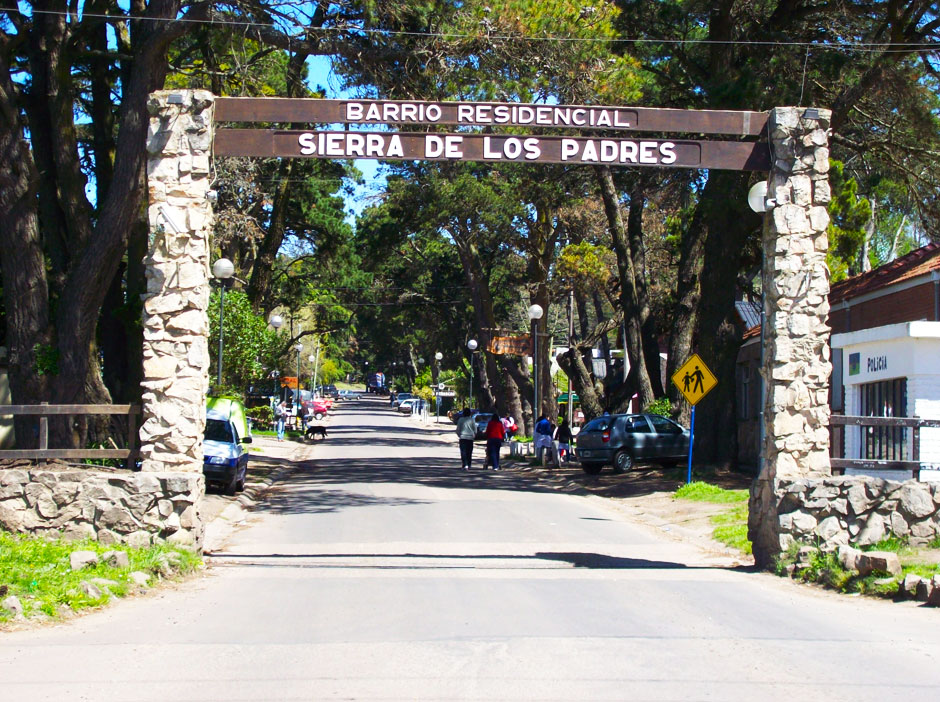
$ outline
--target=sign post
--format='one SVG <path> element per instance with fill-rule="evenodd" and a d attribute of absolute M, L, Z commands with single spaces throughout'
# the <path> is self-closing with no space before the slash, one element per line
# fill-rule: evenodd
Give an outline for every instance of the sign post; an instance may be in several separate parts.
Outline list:
<path fill-rule="evenodd" d="M 698 402 L 712 389 L 717 385 L 717 379 L 707 366 L 697 354 L 693 354 L 672 376 L 672 381 L 692 407 L 690 423 L 690 439 L 687 476 L 687 484 L 691 483 L 692 460 L 694 439 L 695 409 Z"/>

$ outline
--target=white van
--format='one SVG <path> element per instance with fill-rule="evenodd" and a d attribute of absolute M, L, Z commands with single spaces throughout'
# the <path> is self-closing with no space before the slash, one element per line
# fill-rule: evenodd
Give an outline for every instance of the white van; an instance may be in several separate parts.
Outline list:
<path fill-rule="evenodd" d="M 233 495 L 238 491 L 244 489 L 247 475 L 248 451 L 246 445 L 251 443 L 250 427 L 242 403 L 236 400 L 217 398 L 210 398 L 207 402 L 206 426 L 203 445 L 204 460 L 203 471 L 207 484 L 219 484 L 226 495 Z"/>

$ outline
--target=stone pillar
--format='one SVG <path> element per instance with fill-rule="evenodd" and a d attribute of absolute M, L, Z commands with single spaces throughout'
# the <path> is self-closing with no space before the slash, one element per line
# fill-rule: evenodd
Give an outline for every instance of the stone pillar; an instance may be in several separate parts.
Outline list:
<path fill-rule="evenodd" d="M 749 532 L 758 566 L 768 567 L 775 556 L 788 547 L 788 536 L 781 536 L 780 524 L 781 482 L 830 476 L 828 382 L 831 371 L 828 317 L 829 272 L 826 264 L 828 215 L 826 207 L 830 199 L 828 134 L 830 110 L 790 107 L 771 110 L 768 127 L 773 165 L 767 195 L 775 202 L 765 218 L 763 237 L 764 354 L 761 372 L 765 385 L 761 471 L 751 491 Z"/>
<path fill-rule="evenodd" d="M 209 296 L 209 256 L 208 239 L 212 221 L 212 209 L 208 200 L 214 95 L 206 91 L 179 90 L 153 93 L 149 99 L 148 167 L 150 242 L 145 262 L 147 291 L 143 298 L 143 421 L 140 431 L 143 471 L 202 472 L 202 453 L 209 360 L 207 311 Z"/>

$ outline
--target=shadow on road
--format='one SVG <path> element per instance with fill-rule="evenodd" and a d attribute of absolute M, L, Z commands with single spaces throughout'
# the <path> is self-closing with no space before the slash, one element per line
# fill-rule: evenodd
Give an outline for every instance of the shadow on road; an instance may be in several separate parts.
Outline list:
<path fill-rule="evenodd" d="M 460 562 L 481 561 L 519 562 L 511 567 L 538 567 L 536 562 L 543 561 L 567 563 L 576 568 L 611 570 L 655 569 L 717 569 L 713 566 L 690 566 L 681 563 L 614 556 L 589 552 L 540 552 L 533 554 L 424 554 L 420 553 L 380 554 L 248 554 L 230 553 L 206 554 L 215 563 L 228 563 L 232 565 L 258 567 L 299 567 L 302 560 L 315 560 L 319 562 L 311 567 L 430 569 L 453 567 L 463 567 Z M 390 563 L 401 559 L 401 564 Z"/>

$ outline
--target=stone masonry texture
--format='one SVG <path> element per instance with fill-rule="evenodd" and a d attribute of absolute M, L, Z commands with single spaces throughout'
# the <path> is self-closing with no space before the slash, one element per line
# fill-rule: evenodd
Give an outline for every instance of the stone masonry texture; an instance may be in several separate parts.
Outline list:
<path fill-rule="evenodd" d="M 214 96 L 206 91 L 179 90 L 154 93 L 149 100 L 148 169 L 150 238 L 149 252 L 144 261 L 147 287 L 143 300 L 144 345 L 143 350 L 143 421 L 140 431 L 142 471 L 201 472 L 209 359 L 207 310 L 209 297 L 209 234 L 212 223 L 212 209 L 207 197 L 210 187 L 210 161 Z"/>
<path fill-rule="evenodd" d="M 757 564 L 766 568 L 780 551 L 781 535 L 777 511 L 779 501 L 775 491 L 782 480 L 830 477 L 828 379 L 831 372 L 828 317 L 829 272 L 826 263 L 829 190 L 828 110 L 788 107 L 771 110 L 768 126 L 773 162 L 767 194 L 775 202 L 765 218 L 763 238 L 764 358 L 761 372 L 765 382 L 764 437 L 761 449 L 761 471 L 751 490 L 749 533 Z"/>
<path fill-rule="evenodd" d="M 91 538 L 103 543 L 125 543 L 137 547 L 166 542 L 201 549 L 205 529 L 199 511 L 204 491 L 204 476 L 192 472 L 160 473 L 91 470 L 66 466 L 38 467 L 27 462 L 8 462 L 7 466 L 0 466 L 0 528 L 9 532 L 76 539 Z"/>

